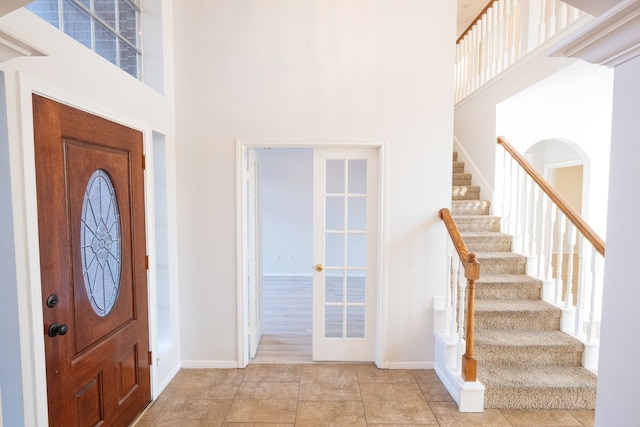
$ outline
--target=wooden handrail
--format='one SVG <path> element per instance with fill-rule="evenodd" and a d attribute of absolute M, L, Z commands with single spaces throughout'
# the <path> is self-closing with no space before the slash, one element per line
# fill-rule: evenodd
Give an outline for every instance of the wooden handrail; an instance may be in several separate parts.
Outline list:
<path fill-rule="evenodd" d="M 497 143 L 503 146 L 503 147 L 538 185 L 566 216 L 571 222 L 593 246 L 603 257 L 605 253 L 605 243 L 589 225 L 584 220 L 576 211 L 540 174 L 529 162 L 512 147 L 504 137 L 500 136 L 497 139 Z"/>
<path fill-rule="evenodd" d="M 460 43 L 461 40 L 470 32 L 472 28 L 485 14 L 497 0 L 490 0 L 487 4 L 481 11 L 468 26 L 464 31 L 458 38 L 456 41 L 456 44 Z"/>
<path fill-rule="evenodd" d="M 468 382 L 475 382 L 477 377 L 477 361 L 474 356 L 475 298 L 475 282 L 480 278 L 480 264 L 474 253 L 469 252 L 452 217 L 450 209 L 444 208 L 439 211 L 439 216 L 444 223 L 450 237 L 461 261 L 467 281 L 467 313 L 466 322 L 465 353 L 462 357 L 462 378 Z"/>

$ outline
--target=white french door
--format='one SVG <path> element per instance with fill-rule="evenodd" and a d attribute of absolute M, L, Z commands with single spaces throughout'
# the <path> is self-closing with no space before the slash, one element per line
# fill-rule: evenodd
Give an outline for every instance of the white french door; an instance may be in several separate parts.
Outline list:
<path fill-rule="evenodd" d="M 375 357 L 376 273 L 377 256 L 378 150 L 369 148 L 357 149 L 315 149 L 314 153 L 313 278 L 313 359 L 319 361 L 373 361 Z"/>

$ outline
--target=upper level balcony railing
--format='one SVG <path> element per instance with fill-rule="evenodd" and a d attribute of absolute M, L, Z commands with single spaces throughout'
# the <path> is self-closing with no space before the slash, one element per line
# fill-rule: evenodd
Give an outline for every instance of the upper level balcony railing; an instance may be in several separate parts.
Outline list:
<path fill-rule="evenodd" d="M 455 103 L 459 102 L 525 56 L 583 17 L 585 13 L 559 0 L 493 0 L 463 33 L 457 41 L 455 79 Z"/>

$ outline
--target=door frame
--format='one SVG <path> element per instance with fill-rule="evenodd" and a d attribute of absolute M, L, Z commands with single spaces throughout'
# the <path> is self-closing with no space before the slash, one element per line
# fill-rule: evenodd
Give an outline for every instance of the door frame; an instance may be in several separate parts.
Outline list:
<path fill-rule="evenodd" d="M 139 131 L 143 134 L 143 151 L 147 159 L 144 180 L 146 223 L 146 237 L 147 253 L 150 259 L 155 259 L 155 217 L 153 172 L 153 129 L 149 126 L 25 74 L 18 73 L 19 95 L 17 112 L 21 135 L 21 153 L 16 155 L 20 160 L 23 187 L 18 190 L 12 186 L 12 204 L 22 204 L 24 209 L 23 219 L 17 219 L 14 212 L 14 222 L 23 221 L 20 226 L 24 231 L 27 238 L 26 246 L 22 252 L 16 252 L 16 265 L 17 281 L 27 285 L 18 287 L 18 308 L 19 316 L 25 424 L 39 426 L 48 426 L 47 388 L 42 305 L 42 300 L 35 164 L 34 131 L 32 94 L 37 94 L 74 108 L 109 120 Z M 156 273 L 154 264 L 150 263 L 147 273 L 148 290 L 149 340 L 150 350 L 157 352 L 157 319 L 155 277 Z M 156 385 L 157 364 L 155 360 L 151 367 L 151 399 L 157 398 L 158 389 Z"/>
<path fill-rule="evenodd" d="M 243 278 L 246 273 L 246 267 L 243 262 L 244 228 L 244 221 L 247 207 L 243 196 L 243 183 L 245 179 L 243 163 L 243 154 L 245 150 L 259 148 L 364 149 L 376 149 L 378 153 L 378 176 L 377 180 L 378 204 L 376 211 L 378 216 L 377 235 L 377 254 L 378 264 L 376 268 L 377 273 L 375 311 L 376 315 L 375 350 L 375 365 L 381 369 L 384 365 L 384 359 L 386 339 L 386 301 L 388 254 L 386 242 L 387 230 L 386 222 L 388 177 L 387 176 L 387 142 L 317 141 L 249 140 L 236 138 L 236 222 L 237 252 L 236 256 L 237 274 L 237 349 L 238 353 L 237 360 L 238 368 L 243 368 L 247 366 L 249 361 L 248 293 L 243 284 Z"/>

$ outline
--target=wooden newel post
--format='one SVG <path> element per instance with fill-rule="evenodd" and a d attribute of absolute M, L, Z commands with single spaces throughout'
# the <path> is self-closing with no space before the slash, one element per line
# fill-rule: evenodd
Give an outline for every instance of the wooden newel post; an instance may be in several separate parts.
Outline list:
<path fill-rule="evenodd" d="M 467 266 L 465 270 L 465 276 L 467 279 L 467 297 L 468 303 L 467 307 L 466 328 L 466 335 L 465 340 L 466 344 L 465 353 L 462 357 L 461 374 L 464 381 L 469 382 L 475 382 L 477 378 L 477 361 L 474 356 L 474 334 L 475 320 L 474 316 L 475 306 L 475 283 L 480 274 L 480 265 L 476 258 L 475 254 L 470 253 L 466 262 Z"/>

